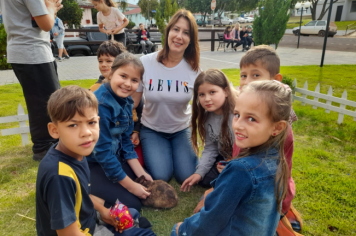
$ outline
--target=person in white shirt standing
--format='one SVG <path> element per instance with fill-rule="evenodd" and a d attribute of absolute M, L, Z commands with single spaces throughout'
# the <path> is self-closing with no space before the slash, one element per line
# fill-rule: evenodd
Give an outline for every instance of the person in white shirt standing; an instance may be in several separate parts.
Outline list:
<path fill-rule="evenodd" d="M 145 103 L 141 120 L 142 126 L 140 133 L 140 138 L 143 150 L 143 155 L 146 167 L 153 179 L 160 179 L 168 182 L 174 176 L 178 183 L 182 183 L 187 178 L 194 173 L 197 163 L 197 157 L 193 150 L 190 139 L 191 133 L 189 126 L 191 115 L 191 107 L 189 103 L 192 97 L 194 81 L 200 72 L 199 63 L 200 50 L 199 49 L 197 24 L 191 12 L 186 10 L 178 10 L 171 19 L 166 28 L 164 46 L 161 51 L 140 57 L 145 69 L 142 83 L 133 96 L 135 101 L 139 101 L 143 92 L 145 99 Z"/>
<path fill-rule="evenodd" d="M 126 46 L 126 38 L 124 28 L 128 25 L 129 21 L 119 10 L 113 0 L 90 0 L 94 6 L 94 8 L 98 10 L 97 17 L 97 22 L 99 26 L 99 31 L 108 35 L 113 35 L 115 40 L 122 43 Z"/>

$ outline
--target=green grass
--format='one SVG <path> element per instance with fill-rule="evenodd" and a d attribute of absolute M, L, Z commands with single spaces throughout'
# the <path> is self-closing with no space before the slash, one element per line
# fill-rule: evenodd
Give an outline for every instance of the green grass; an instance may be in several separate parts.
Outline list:
<path fill-rule="evenodd" d="M 295 147 L 293 161 L 293 170 L 292 174 L 296 184 L 297 193 L 293 203 L 296 208 L 302 215 L 304 222 L 303 234 L 307 236 L 322 235 L 343 235 L 347 236 L 356 234 L 356 184 L 356 122 L 346 115 L 342 125 L 337 124 L 337 114 L 333 112 L 326 114 L 323 109 L 314 109 L 310 106 L 303 106 L 298 102 L 294 102 L 293 107 L 297 114 L 299 119 L 293 126 Z M 35 219 L 35 182 L 38 164 L 31 159 L 31 146 L 22 147 L 19 135 L 0 137 L 0 228 L 3 235 L 36 235 L 34 222 L 16 215 L 21 214 Z M 336 96 L 341 96 L 343 89 L 347 89 L 349 100 L 356 101 L 356 79 L 354 75 L 356 66 L 341 66 L 326 66 L 321 69 L 316 66 L 290 66 L 281 68 L 281 73 L 292 78 L 297 78 L 298 87 L 302 87 L 306 79 L 309 84 L 309 90 L 314 89 L 317 83 L 321 82 L 321 92 L 325 94 L 330 84 L 334 89 Z M 153 224 L 156 235 L 169 235 L 173 224 L 191 215 L 193 210 L 204 190 L 199 187 L 194 187 L 190 193 L 182 193 L 178 191 L 180 202 L 176 208 L 169 210 L 157 210 L 144 207 L 141 214 L 149 219 Z M 0 116 L 16 115 L 16 106 L 20 102 L 25 107 L 20 85 L 0 86 Z M 225 72 L 234 85 L 238 85 L 239 76 L 239 69 L 226 69 Z M 77 84 L 87 88 L 96 80 L 81 80 L 77 81 L 65 81 L 61 85 Z M 333 226 L 339 229 L 335 232 L 331 232 L 327 226 Z M 180 186 L 173 180 L 171 184 L 178 190 Z M 5 126 L 7 127 L 16 127 L 15 123 Z M 4 126 L 0 126 L 1 130 Z"/>
<path fill-rule="evenodd" d="M 291 16 L 287 24 L 287 29 L 292 29 L 295 27 L 299 27 L 300 16 L 293 16 L 292 18 Z M 346 30 L 347 26 L 351 24 L 355 24 L 356 22 L 356 21 L 336 21 L 335 23 L 337 27 L 337 30 Z M 311 16 L 303 16 L 302 21 L 302 26 L 306 24 L 307 23 L 312 20 Z"/>

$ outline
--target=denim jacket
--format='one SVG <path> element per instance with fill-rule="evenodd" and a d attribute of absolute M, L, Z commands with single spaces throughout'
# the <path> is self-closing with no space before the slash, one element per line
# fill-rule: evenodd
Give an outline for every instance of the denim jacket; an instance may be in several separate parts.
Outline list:
<path fill-rule="evenodd" d="M 273 236 L 276 230 L 280 216 L 277 210 L 277 204 L 274 191 L 275 185 L 275 179 L 278 163 L 278 151 L 272 147 L 267 153 L 265 152 L 250 156 L 233 160 L 227 165 L 217 179 L 212 182 L 214 189 L 206 198 L 205 205 L 200 212 L 188 218 L 186 218 L 179 228 L 179 236 L 191 236 L 195 235 L 214 236 Z"/>
<path fill-rule="evenodd" d="M 130 140 L 134 125 L 132 114 L 133 106 L 133 100 L 131 97 L 125 98 L 118 97 L 112 90 L 109 83 L 105 83 L 94 92 L 98 100 L 99 106 L 99 113 L 100 119 L 99 123 L 100 129 L 100 137 L 91 155 L 86 158 L 90 162 L 97 162 L 100 164 L 108 178 L 115 183 L 124 179 L 126 175 L 118 158 L 122 158 L 126 160 L 130 159 L 137 158 L 137 154 L 134 150 L 134 146 Z"/>

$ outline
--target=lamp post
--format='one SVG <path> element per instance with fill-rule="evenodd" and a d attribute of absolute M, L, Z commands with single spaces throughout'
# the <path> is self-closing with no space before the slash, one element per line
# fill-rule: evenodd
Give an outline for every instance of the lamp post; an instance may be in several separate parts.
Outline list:
<path fill-rule="evenodd" d="M 329 11 L 327 20 L 326 31 L 324 38 L 324 42 L 323 46 L 322 57 L 320 67 L 323 67 L 324 61 L 325 51 L 326 49 L 327 39 L 329 32 L 330 20 L 332 11 L 333 1 L 334 0 L 331 0 L 330 3 Z"/>
<path fill-rule="evenodd" d="M 297 11 L 297 12 L 301 11 L 300 23 L 299 27 L 298 40 L 297 48 L 299 48 L 299 44 L 301 31 L 301 25 L 302 21 L 303 11 L 307 11 L 311 4 L 309 3 L 311 2 L 303 2 L 301 3 L 297 2 L 295 6 L 295 8 Z"/>

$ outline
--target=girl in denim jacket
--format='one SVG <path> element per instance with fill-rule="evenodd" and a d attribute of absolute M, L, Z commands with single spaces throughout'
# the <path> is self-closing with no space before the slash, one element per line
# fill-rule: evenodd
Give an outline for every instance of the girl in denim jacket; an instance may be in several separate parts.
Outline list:
<path fill-rule="evenodd" d="M 199 154 L 198 138 L 200 137 L 201 142 L 204 147 L 199 163 L 194 174 L 193 174 L 182 183 L 181 190 L 183 191 L 190 190 L 191 186 L 197 183 L 204 187 L 211 187 L 210 182 L 217 178 L 219 174 L 217 167 L 218 162 L 222 160 L 230 160 L 234 141 L 234 137 L 232 127 L 233 111 L 235 104 L 235 91 L 231 87 L 228 79 L 224 73 L 217 69 L 210 69 L 200 73 L 194 83 L 192 117 L 191 122 L 192 132 L 191 136 L 192 144 L 196 154 Z"/>
<path fill-rule="evenodd" d="M 144 71 L 143 65 L 139 59 L 133 55 L 125 52 L 117 56 L 112 66 L 108 81 L 101 86 L 94 93 L 99 101 L 100 131 L 100 136 L 92 154 L 88 158 L 89 166 L 91 174 L 91 190 L 92 194 L 104 200 L 107 207 L 114 205 L 117 198 L 123 203 L 129 207 L 140 211 L 141 205 L 139 198 L 145 199 L 150 194 L 144 186 L 132 181 L 143 174 L 147 180 L 152 180 L 151 176 L 147 174 L 139 163 L 137 155 L 134 150 L 134 146 L 130 139 L 133 131 L 134 125 L 132 112 L 134 103 L 131 96 L 136 90 L 142 78 Z"/>
<path fill-rule="evenodd" d="M 287 188 L 288 168 L 284 155 L 284 144 L 287 134 L 286 129 L 291 108 L 291 92 L 273 81 L 257 81 L 244 86 L 237 98 L 234 111 L 233 128 L 236 144 L 243 149 L 238 157 L 229 162 L 216 180 L 212 183 L 214 190 L 206 196 L 205 205 L 200 212 L 175 225 L 170 236 L 196 235 L 213 236 L 219 235 L 224 236 L 273 236 L 276 230 L 280 216 L 282 201 L 286 195 Z"/>

